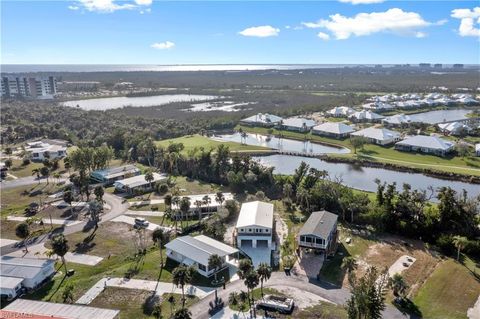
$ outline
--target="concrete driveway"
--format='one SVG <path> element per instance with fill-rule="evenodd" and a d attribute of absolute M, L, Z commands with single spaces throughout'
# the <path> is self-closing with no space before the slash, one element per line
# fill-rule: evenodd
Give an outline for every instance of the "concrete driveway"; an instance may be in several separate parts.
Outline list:
<path fill-rule="evenodd" d="M 316 278 L 319 272 L 322 267 L 324 260 L 324 254 L 319 255 L 312 252 L 308 253 L 302 250 L 300 257 L 295 264 L 293 270 L 297 272 L 297 274 L 305 276 L 309 278 Z"/>
<path fill-rule="evenodd" d="M 257 268 L 260 263 L 267 263 L 269 266 L 271 263 L 271 248 L 265 247 L 259 247 L 255 248 L 251 247 L 242 247 L 241 250 L 250 257 L 255 268 Z"/>

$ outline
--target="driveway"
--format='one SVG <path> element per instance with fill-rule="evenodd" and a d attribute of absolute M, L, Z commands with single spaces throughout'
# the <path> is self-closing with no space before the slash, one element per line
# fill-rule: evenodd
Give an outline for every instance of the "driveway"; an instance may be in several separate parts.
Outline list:
<path fill-rule="evenodd" d="M 26 177 L 18 178 L 14 180 L 8 181 L 4 181 L 0 182 L 0 189 L 8 189 L 29 185 L 40 183 L 47 183 L 47 179 L 43 178 L 37 179 L 36 176 L 28 176 Z M 67 178 L 61 178 L 57 180 L 59 181 L 57 182 L 67 182 Z M 49 178 L 49 182 L 52 182 L 52 178 Z"/>
<path fill-rule="evenodd" d="M 260 263 L 267 263 L 269 266 L 271 263 L 271 252 L 272 252 L 271 248 L 265 247 L 255 247 L 257 248 L 249 247 L 242 247 L 241 250 L 250 257 L 255 268 L 257 268 Z"/>
<path fill-rule="evenodd" d="M 308 253 L 302 250 L 300 258 L 297 261 L 294 266 L 294 270 L 300 275 L 306 276 L 310 278 L 316 278 L 319 272 L 322 267 L 324 260 L 324 254 L 316 254 L 312 252 Z"/>

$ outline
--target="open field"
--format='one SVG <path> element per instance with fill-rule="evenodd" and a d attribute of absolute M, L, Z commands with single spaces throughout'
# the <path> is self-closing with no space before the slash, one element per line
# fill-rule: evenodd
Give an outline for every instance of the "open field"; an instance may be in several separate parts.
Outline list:
<path fill-rule="evenodd" d="M 190 151 L 194 150 L 195 148 L 199 149 L 202 147 L 206 150 L 211 149 L 215 149 L 219 145 L 223 144 L 229 147 L 230 151 L 240 152 L 253 151 L 268 151 L 269 149 L 265 147 L 255 146 L 243 145 L 239 143 L 231 142 L 224 142 L 216 141 L 204 136 L 198 135 L 189 135 L 187 136 L 159 141 L 157 142 L 157 146 L 166 147 L 171 143 L 182 143 L 185 147 L 182 153 L 186 154 Z"/>
<path fill-rule="evenodd" d="M 463 158 L 457 156 L 444 158 L 436 156 L 424 154 L 407 152 L 396 151 L 393 146 L 386 147 L 370 144 L 366 144 L 363 149 L 357 150 L 357 154 L 352 153 L 346 154 L 336 154 L 331 156 L 363 159 L 375 162 L 390 163 L 408 167 L 421 168 L 432 168 L 448 172 L 452 172 L 462 174 L 480 176 L 480 158 L 476 157 L 467 157 Z M 305 134 L 287 131 L 254 127 L 240 126 L 236 128 L 241 128 L 245 131 L 262 134 L 278 134 L 281 132 L 285 138 L 291 138 L 304 140 L 305 136 L 312 141 L 345 147 L 353 149 L 349 139 L 340 140 L 311 134 Z"/>

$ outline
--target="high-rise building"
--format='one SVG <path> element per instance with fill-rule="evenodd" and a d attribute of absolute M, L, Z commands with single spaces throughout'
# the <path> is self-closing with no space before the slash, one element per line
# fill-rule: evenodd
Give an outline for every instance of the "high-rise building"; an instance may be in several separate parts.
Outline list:
<path fill-rule="evenodd" d="M 37 77 L 13 76 L 4 76 L 1 80 L 1 91 L 2 97 L 22 97 L 38 99 L 46 99 L 53 98 L 57 91 L 57 83 L 55 77 L 51 76 Z"/>

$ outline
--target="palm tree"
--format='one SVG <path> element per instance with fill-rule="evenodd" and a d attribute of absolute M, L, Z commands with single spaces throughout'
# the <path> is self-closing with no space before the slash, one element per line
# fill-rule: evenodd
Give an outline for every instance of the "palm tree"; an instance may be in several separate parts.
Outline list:
<path fill-rule="evenodd" d="M 182 308 L 175 312 L 175 313 L 172 318 L 175 319 L 191 319 L 191 313 L 188 309 L 184 308 Z"/>
<path fill-rule="evenodd" d="M 94 189 L 94 194 L 96 198 L 97 201 L 103 201 L 104 191 L 104 189 L 102 185 L 97 185 Z"/>
<path fill-rule="evenodd" d="M 90 201 L 89 204 L 89 209 L 90 219 L 93 223 L 94 222 L 95 227 L 94 232 L 98 229 L 98 224 L 100 220 L 100 215 L 103 211 L 103 202 L 95 201 Z"/>
<path fill-rule="evenodd" d="M 252 293 L 253 289 L 258 286 L 259 282 L 259 276 L 256 271 L 251 270 L 246 276 L 244 282 L 244 283 L 247 288 L 247 292 L 249 296 L 249 307 L 251 312 L 252 306 L 253 303 L 254 305 L 254 298 Z M 254 314 L 255 312 L 255 307 L 254 309 Z M 255 314 L 252 316 L 255 317 Z"/>
<path fill-rule="evenodd" d="M 216 254 L 214 254 L 210 256 L 208 260 L 208 268 L 209 270 L 212 269 L 214 270 L 214 278 L 215 282 L 219 282 L 217 280 L 217 275 L 218 269 L 219 269 L 223 266 L 223 262 L 222 258 L 218 255 Z"/>
<path fill-rule="evenodd" d="M 180 202 L 180 209 L 182 216 L 181 215 L 182 230 L 183 232 L 183 225 L 184 217 L 186 216 L 188 220 L 188 215 L 190 208 L 191 204 L 190 199 L 189 197 L 183 197 Z"/>
<path fill-rule="evenodd" d="M 69 248 L 67 239 L 65 238 L 63 234 L 56 234 L 52 239 L 51 243 L 53 252 L 60 257 L 65 268 L 65 276 L 67 271 L 67 267 L 64 255 L 68 252 Z"/>
<path fill-rule="evenodd" d="M 404 298 L 405 296 L 406 290 L 408 289 L 408 285 L 406 283 L 404 279 L 400 274 L 397 273 L 392 276 L 394 277 L 389 278 L 388 282 L 388 286 L 391 287 L 394 295 L 396 297 Z"/>
<path fill-rule="evenodd" d="M 210 212 L 210 208 L 209 205 L 210 207 L 211 200 L 210 196 L 206 195 L 202 198 L 202 199 L 205 205 L 207 205 L 207 211 Z"/>
<path fill-rule="evenodd" d="M 201 213 L 201 207 L 203 203 L 201 200 L 196 200 L 194 203 L 197 208 L 198 217 L 199 219 L 199 223 L 201 220 L 202 211 Z"/>
<path fill-rule="evenodd" d="M 41 173 L 40 168 L 36 168 L 32 170 L 32 175 L 36 175 L 36 177 L 38 181 L 39 185 L 40 183 L 40 179 Z"/>
<path fill-rule="evenodd" d="M 297 201 L 309 211 L 310 209 L 310 203 L 309 198 L 310 200 L 310 194 L 308 190 L 302 187 L 300 187 L 297 192 Z"/>
<path fill-rule="evenodd" d="M 30 235 L 29 223 L 23 222 L 19 224 L 16 226 L 15 231 L 16 236 L 23 240 L 25 251 L 28 252 L 27 243 L 27 239 Z"/>
<path fill-rule="evenodd" d="M 241 259 L 239 262 L 237 273 L 240 279 L 245 279 L 247 274 L 253 270 L 253 266 L 251 260 L 249 259 Z"/>
<path fill-rule="evenodd" d="M 170 310 L 171 314 L 173 314 L 175 310 L 175 305 L 176 301 L 174 296 L 175 295 L 171 294 L 170 295 L 167 300 L 167 301 L 170 305 Z"/>
<path fill-rule="evenodd" d="M 343 258 L 341 266 L 341 268 L 349 274 L 354 270 L 357 268 L 357 262 L 355 258 L 351 256 L 350 256 Z"/>
<path fill-rule="evenodd" d="M 184 289 L 186 285 L 190 283 L 192 279 L 195 272 L 195 269 L 191 266 L 179 265 L 173 270 L 172 274 L 173 280 L 172 278 L 173 283 L 177 286 L 180 286 L 182 291 L 182 308 L 185 308 L 185 293 Z"/>
<path fill-rule="evenodd" d="M 225 199 L 225 198 L 224 194 L 221 192 L 217 192 L 215 198 L 215 200 L 221 207 L 223 203 Z"/>
<path fill-rule="evenodd" d="M 152 315 L 157 319 L 161 319 L 162 317 L 162 311 L 161 304 L 158 300 L 154 305 L 152 311 Z"/>
<path fill-rule="evenodd" d="M 154 179 L 154 176 L 152 171 L 150 170 L 146 172 L 144 177 L 146 182 L 148 182 L 150 187 L 151 190 L 152 188 L 152 183 Z"/>
<path fill-rule="evenodd" d="M 171 209 L 172 201 L 172 195 L 168 194 L 166 195 L 165 195 L 164 199 L 164 203 L 166 207 Z"/>
<path fill-rule="evenodd" d="M 462 251 L 468 243 L 468 239 L 466 237 L 457 235 L 453 237 L 453 243 L 454 245 L 457 249 L 457 261 L 459 261 L 461 249 Z"/>
<path fill-rule="evenodd" d="M 63 200 L 67 203 L 69 204 L 70 208 L 70 214 L 71 216 L 73 212 L 73 208 L 72 203 L 74 199 L 74 197 L 72 191 L 68 190 L 63 193 Z"/>
<path fill-rule="evenodd" d="M 173 196 L 171 200 L 173 206 L 175 206 L 174 215 L 174 224 L 175 230 L 177 233 L 178 219 L 178 210 L 180 201 L 180 197 L 176 196 Z"/>
<path fill-rule="evenodd" d="M 268 264 L 264 263 L 260 263 L 257 269 L 257 272 L 260 280 L 261 290 L 261 294 L 263 298 L 263 282 L 268 280 L 269 279 L 270 279 L 272 271 Z"/>
<path fill-rule="evenodd" d="M 166 232 L 161 228 L 157 228 L 153 231 L 152 235 L 152 239 L 156 244 L 157 242 L 160 252 L 160 266 L 163 267 L 163 257 L 162 250 L 166 242 L 167 243 L 169 239 L 169 234 Z"/>

